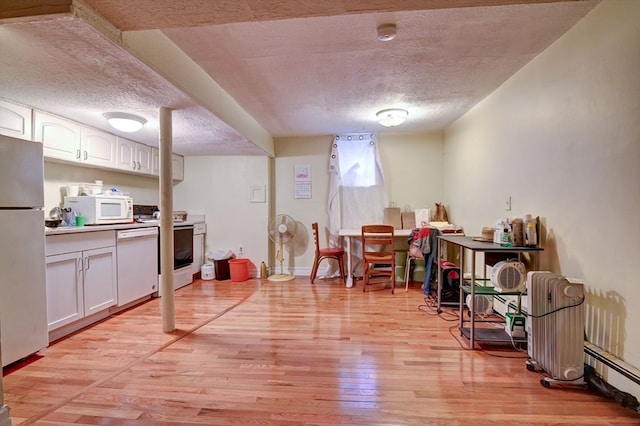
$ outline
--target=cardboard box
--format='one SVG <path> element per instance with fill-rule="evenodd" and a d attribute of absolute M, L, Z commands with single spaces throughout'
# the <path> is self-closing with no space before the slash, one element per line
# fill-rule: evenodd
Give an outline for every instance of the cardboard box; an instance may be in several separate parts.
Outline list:
<path fill-rule="evenodd" d="M 524 315 L 520 314 L 512 313 L 505 313 L 505 319 L 506 321 L 505 326 L 505 330 L 508 335 L 512 337 L 521 338 L 525 338 L 525 326 L 526 324 Z"/>

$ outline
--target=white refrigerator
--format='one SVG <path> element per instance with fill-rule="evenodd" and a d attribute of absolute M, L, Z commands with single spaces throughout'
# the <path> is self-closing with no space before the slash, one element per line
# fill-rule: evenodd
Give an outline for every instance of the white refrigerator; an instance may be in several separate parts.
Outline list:
<path fill-rule="evenodd" d="M 0 135 L 0 335 L 2 366 L 7 365 L 30 355 L 47 346 L 48 342 L 46 295 L 44 212 L 43 148 L 41 143 L 18 139 Z"/>

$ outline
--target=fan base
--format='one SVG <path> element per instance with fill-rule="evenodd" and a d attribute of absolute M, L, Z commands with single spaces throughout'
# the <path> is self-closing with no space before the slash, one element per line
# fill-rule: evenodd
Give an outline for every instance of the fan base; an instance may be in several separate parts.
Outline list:
<path fill-rule="evenodd" d="M 278 282 L 289 281 L 295 279 L 295 275 L 281 274 L 274 274 L 276 275 L 271 275 L 267 278 L 269 282 L 270 281 Z"/>

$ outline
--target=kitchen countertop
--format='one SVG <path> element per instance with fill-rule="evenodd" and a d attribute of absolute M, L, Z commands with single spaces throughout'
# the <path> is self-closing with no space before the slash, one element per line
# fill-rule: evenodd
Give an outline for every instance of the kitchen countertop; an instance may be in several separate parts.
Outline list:
<path fill-rule="evenodd" d="M 77 226 L 62 226 L 55 228 L 49 228 L 45 227 L 45 236 L 52 235 L 68 234 L 72 233 L 91 232 L 110 230 L 114 230 L 133 229 L 140 228 L 157 227 L 158 223 L 126 223 L 122 224 L 102 225 L 88 225 L 79 227 Z"/>
<path fill-rule="evenodd" d="M 152 220 L 144 222 L 136 222 L 120 224 L 104 225 L 86 225 L 81 227 L 75 226 L 62 226 L 55 228 L 49 228 L 45 227 L 45 236 L 85 232 L 92 232 L 108 230 L 118 230 L 142 228 L 153 227 L 159 227 L 159 220 Z M 192 225 L 196 223 L 204 223 L 204 215 L 194 215 L 189 217 L 187 221 L 175 222 L 173 224 L 182 225 Z"/>

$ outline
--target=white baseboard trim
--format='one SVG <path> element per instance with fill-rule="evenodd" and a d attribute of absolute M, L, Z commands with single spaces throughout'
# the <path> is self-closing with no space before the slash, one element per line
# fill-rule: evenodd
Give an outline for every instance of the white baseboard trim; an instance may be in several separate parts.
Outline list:
<path fill-rule="evenodd" d="M 630 365 L 595 345 L 585 342 L 585 353 L 587 356 L 587 363 L 609 384 L 613 386 L 617 389 L 628 393 L 640 400 L 640 370 Z"/>
<path fill-rule="evenodd" d="M 5 406 L 0 407 L 0 426 L 11 426 L 11 419 L 9 413 L 9 408 L 7 405 L 3 405 Z"/>

